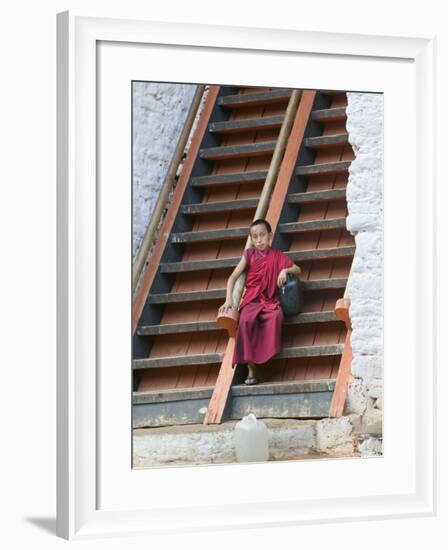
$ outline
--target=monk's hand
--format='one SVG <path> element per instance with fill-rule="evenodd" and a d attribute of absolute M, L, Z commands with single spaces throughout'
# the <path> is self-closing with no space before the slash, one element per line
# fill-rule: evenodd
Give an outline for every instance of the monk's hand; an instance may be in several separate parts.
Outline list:
<path fill-rule="evenodd" d="M 282 287 L 287 281 L 287 274 L 288 276 L 286 269 L 283 269 L 279 274 L 277 281 L 277 285 L 278 287 Z"/>
<path fill-rule="evenodd" d="M 233 306 L 231 302 L 230 301 L 226 301 L 218 310 L 220 314 L 224 314 L 228 312 L 229 310 L 233 309 Z"/>

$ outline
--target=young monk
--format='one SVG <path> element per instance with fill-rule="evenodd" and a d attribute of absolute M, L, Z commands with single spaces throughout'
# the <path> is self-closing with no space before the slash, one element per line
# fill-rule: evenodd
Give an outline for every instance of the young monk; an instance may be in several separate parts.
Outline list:
<path fill-rule="evenodd" d="M 286 283 L 288 273 L 298 277 L 302 270 L 284 253 L 270 246 L 272 239 L 272 230 L 270 225 L 265 219 L 257 219 L 249 226 L 249 231 L 252 247 L 245 250 L 239 263 L 228 279 L 225 303 L 219 309 L 219 313 L 224 314 L 233 309 L 232 298 L 234 284 L 243 271 L 248 268 L 244 293 L 239 306 L 240 315 L 232 364 L 247 363 L 249 372 L 245 384 L 252 385 L 258 383 L 256 372 L 256 365 L 265 363 L 281 350 L 281 333 L 284 316 L 277 294 L 277 287 L 281 287 Z"/>

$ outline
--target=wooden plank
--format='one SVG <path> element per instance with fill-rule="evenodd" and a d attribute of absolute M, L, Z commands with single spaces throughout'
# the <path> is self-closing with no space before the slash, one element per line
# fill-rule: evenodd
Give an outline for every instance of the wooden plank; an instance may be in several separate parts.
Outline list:
<path fill-rule="evenodd" d="M 314 164 L 310 165 L 306 165 L 297 167 L 296 172 L 297 175 L 307 176 L 316 175 L 324 175 L 322 174 L 330 175 L 347 172 L 349 168 L 352 161 L 336 161 L 338 162 L 322 163 Z"/>
<path fill-rule="evenodd" d="M 184 401 L 194 399 L 201 399 L 210 398 L 213 391 L 213 386 L 208 387 L 198 388 L 187 388 L 167 390 L 136 392 L 133 393 L 133 404 L 144 404 L 161 403 L 177 401 Z"/>
<path fill-rule="evenodd" d="M 200 158 L 207 160 L 222 160 L 234 158 L 265 156 L 273 153 L 276 145 L 276 141 L 263 141 L 254 143 L 238 145 L 211 147 L 200 150 Z"/>
<path fill-rule="evenodd" d="M 166 215 L 160 231 L 159 236 L 152 252 L 150 261 L 142 277 L 142 281 L 137 293 L 133 304 L 132 317 L 132 333 L 134 334 L 146 300 L 150 289 L 153 282 L 170 234 L 180 205 L 190 177 L 193 166 L 195 161 L 213 109 L 220 87 L 218 86 L 212 86 L 209 91 L 195 132 L 193 136 L 188 154 L 174 192 L 170 207 Z"/>
<path fill-rule="evenodd" d="M 240 260 L 240 257 L 235 258 L 228 258 L 209 260 L 193 261 L 162 263 L 159 270 L 163 273 L 170 273 L 194 271 L 198 271 L 212 269 L 222 269 L 236 266 Z M 323 260 L 331 258 L 352 257 L 355 251 L 355 246 L 348 246 L 335 248 L 292 251 L 285 252 L 293 261 L 297 262 L 313 260 Z"/>
<path fill-rule="evenodd" d="M 155 304 L 190 302 L 221 299 L 225 298 L 226 292 L 226 288 L 217 289 L 197 291 L 175 292 L 168 293 L 150 294 L 148 298 L 148 302 Z M 333 288 L 344 288 L 348 279 L 342 278 L 333 278 L 331 279 L 309 280 L 302 281 L 302 288 L 304 291 L 317 290 L 321 290 Z"/>
<path fill-rule="evenodd" d="M 330 189 L 321 191 L 317 191 L 313 192 L 311 191 L 307 192 L 288 194 L 287 199 L 288 203 L 293 204 L 305 204 L 315 202 L 320 202 L 332 200 L 338 200 L 346 198 L 346 189 L 345 188 L 341 189 Z"/>
<path fill-rule="evenodd" d="M 344 352 L 341 358 L 335 389 L 329 411 L 329 417 L 340 417 L 343 413 L 347 395 L 349 381 L 351 376 L 352 351 L 351 344 L 351 329 L 349 329 L 346 334 L 345 347 Z"/>
<path fill-rule="evenodd" d="M 336 384 L 336 379 L 327 379 L 325 380 L 303 380 L 283 382 L 265 383 L 260 383 L 254 386 L 240 385 L 236 385 L 232 386 L 232 396 L 265 395 L 282 395 L 303 393 L 324 392 L 333 392 Z"/>
<path fill-rule="evenodd" d="M 308 323 L 332 322 L 338 320 L 336 316 L 333 311 L 320 311 L 318 312 L 309 312 L 303 313 L 293 316 L 287 317 L 284 322 L 284 325 L 307 324 Z"/>
<path fill-rule="evenodd" d="M 182 214 L 193 215 L 226 212 L 232 212 L 240 210 L 248 210 L 255 209 L 258 203 L 258 198 L 250 198 L 248 199 L 203 203 L 199 203 L 183 205 L 180 210 Z"/>
<path fill-rule="evenodd" d="M 263 117 L 244 119 L 239 119 L 220 122 L 214 122 L 209 125 L 209 131 L 212 133 L 221 134 L 245 131 L 258 130 L 262 130 L 280 127 L 283 121 L 284 117 L 282 114 L 269 117 Z"/>
<path fill-rule="evenodd" d="M 326 135 L 306 138 L 304 143 L 306 147 L 313 149 L 328 147 L 338 147 L 346 145 L 349 143 L 348 138 L 348 133 L 342 134 Z"/>
<path fill-rule="evenodd" d="M 311 119 L 320 122 L 334 122 L 344 120 L 346 119 L 346 107 L 334 107 L 334 108 L 315 110 L 312 112 Z"/>
<path fill-rule="evenodd" d="M 197 231 L 178 233 L 172 234 L 171 241 L 173 243 L 182 243 L 199 242 L 231 239 L 248 237 L 248 227 L 242 227 L 240 228 L 232 228 L 215 230 L 205 231 Z"/>
<path fill-rule="evenodd" d="M 170 357 L 164 357 L 141 359 L 133 360 L 133 370 L 138 371 L 136 370 L 169 367 L 173 367 L 193 365 L 215 364 L 221 362 L 223 358 L 223 353 L 209 353 L 211 354 L 189 355 Z"/>
<path fill-rule="evenodd" d="M 192 291 L 151 294 L 148 298 L 149 302 L 155 304 L 175 303 L 184 302 L 192 302 L 208 300 L 221 299 L 225 298 L 226 293 L 226 289 L 214 289 L 210 290 Z"/>
<path fill-rule="evenodd" d="M 353 257 L 355 250 L 356 246 L 346 246 L 348 247 L 328 248 L 316 249 L 312 250 L 296 251 L 289 251 L 285 252 L 293 261 L 298 262 L 312 260 L 322 260 L 338 258 L 345 257 Z"/>
<path fill-rule="evenodd" d="M 200 321 L 202 322 L 185 323 L 169 324 L 142 326 L 137 329 L 137 334 L 143 336 L 147 336 L 167 334 L 175 334 L 183 332 L 212 331 L 210 330 L 223 330 L 216 321 Z M 284 322 L 284 325 L 309 324 L 314 323 L 326 323 L 340 321 L 332 310 L 326 312 L 317 312 L 303 313 L 293 316 L 287 317 Z"/>
<path fill-rule="evenodd" d="M 293 91 L 289 89 L 281 89 L 265 92 L 261 92 L 242 94 L 227 95 L 219 98 L 218 105 L 231 108 L 238 108 L 252 106 L 269 103 L 282 102 L 286 102 L 290 97 Z"/>
<path fill-rule="evenodd" d="M 279 229 L 280 233 L 286 234 L 320 230 L 330 230 L 335 229 L 346 228 L 346 218 L 326 219 L 313 221 L 297 222 L 280 224 Z"/>
<path fill-rule="evenodd" d="M 344 345 L 338 344 L 319 346 L 316 345 L 308 346 L 288 347 L 283 349 L 275 358 L 290 358 L 309 357 L 326 356 L 341 355 L 344 350 Z"/>
<path fill-rule="evenodd" d="M 248 414 L 253 413 L 259 418 L 323 418 L 327 417 L 328 410 L 332 395 L 331 391 L 305 393 L 272 395 L 260 395 L 238 396 L 232 397 L 230 419 L 239 419 Z"/>
<path fill-rule="evenodd" d="M 210 260 L 187 261 L 162 263 L 160 265 L 160 273 L 171 273 L 188 272 L 214 269 L 222 269 L 236 266 L 240 260 L 240 256 L 236 258 L 221 258 Z"/>
<path fill-rule="evenodd" d="M 232 363 L 233 354 L 235 346 L 235 337 L 229 337 L 227 345 L 212 396 L 210 400 L 207 412 L 204 418 L 204 424 L 220 423 L 227 404 L 230 390 L 235 372 Z"/>
<path fill-rule="evenodd" d="M 197 399 L 183 400 L 167 402 L 144 403 L 134 404 L 132 408 L 133 412 L 132 417 L 133 429 L 194 424 L 201 424 L 204 417 L 204 413 L 210 401 L 209 396 Z"/>
<path fill-rule="evenodd" d="M 146 326 L 139 327 L 137 330 L 137 334 L 141 336 L 149 336 L 167 334 L 175 334 L 189 332 L 194 332 L 218 330 L 225 330 L 215 321 L 204 321 L 200 322 L 186 323 L 169 324 Z"/>
<path fill-rule="evenodd" d="M 215 174 L 204 176 L 200 176 L 191 178 L 191 185 L 194 187 L 216 187 L 224 185 L 258 183 L 263 183 L 267 176 L 268 170 L 250 170 L 252 171 L 240 172 L 230 172 L 222 174 Z"/>

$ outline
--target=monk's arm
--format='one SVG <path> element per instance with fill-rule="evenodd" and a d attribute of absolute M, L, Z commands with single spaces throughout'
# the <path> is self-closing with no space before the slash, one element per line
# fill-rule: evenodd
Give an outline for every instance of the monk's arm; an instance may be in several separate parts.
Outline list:
<path fill-rule="evenodd" d="M 289 274 L 291 274 L 298 278 L 300 278 L 299 277 L 301 273 L 302 272 L 300 267 L 295 264 L 289 268 L 286 268 L 285 271 Z"/>
<path fill-rule="evenodd" d="M 279 274 L 278 277 L 277 282 L 277 286 L 280 287 L 284 285 L 286 283 L 288 274 L 292 274 L 294 276 L 298 278 L 301 273 L 301 271 L 300 267 L 295 264 L 294 263 L 292 267 L 282 269 Z"/>
<path fill-rule="evenodd" d="M 236 281 L 246 268 L 247 264 L 246 258 L 243 255 L 240 261 L 229 277 L 227 282 L 226 293 L 226 298 L 225 302 L 219 309 L 219 311 L 225 313 L 229 309 L 233 307 L 232 298 L 233 291 L 234 285 Z"/>

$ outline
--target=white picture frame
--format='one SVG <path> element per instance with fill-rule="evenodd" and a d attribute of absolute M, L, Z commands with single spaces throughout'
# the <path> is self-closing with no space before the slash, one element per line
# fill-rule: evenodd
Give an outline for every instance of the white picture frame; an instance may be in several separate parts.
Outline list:
<path fill-rule="evenodd" d="M 66 12 L 58 15 L 58 371 L 57 394 L 58 410 L 57 535 L 70 539 L 129 534 L 153 534 L 309 524 L 320 522 L 433 516 L 435 512 L 435 344 L 435 239 L 433 142 L 434 130 L 434 38 L 391 37 L 319 32 L 232 27 L 90 17 Z M 130 240 L 126 228 L 130 227 L 130 133 L 126 134 L 130 113 L 130 79 L 231 84 L 232 73 L 224 71 L 232 64 L 236 82 L 252 85 L 287 84 L 291 87 L 338 89 L 338 73 L 344 74 L 345 84 L 341 89 L 385 92 L 385 454 L 381 459 L 343 459 L 312 462 L 156 469 L 133 472 L 129 456 L 131 440 L 129 404 L 131 396 L 130 385 L 124 385 L 130 341 L 130 306 L 127 285 L 131 280 Z M 409 329 L 420 337 L 404 347 L 409 376 L 404 383 L 402 401 L 418 421 L 403 427 L 397 440 L 399 413 L 389 397 L 398 386 L 400 369 L 386 368 L 400 356 L 396 347 L 408 340 Z M 400 203 L 409 213 L 406 240 L 388 215 Z M 394 265 L 407 258 L 417 267 L 401 287 Z M 108 324 L 111 286 L 121 289 L 115 305 L 116 325 Z M 405 158 L 406 146 L 419 151 L 415 164 L 399 169 L 399 160 Z M 269 76 L 245 70 L 244 60 L 270 68 Z M 284 69 L 296 63 L 310 68 L 295 80 Z M 410 82 L 409 92 L 398 102 L 398 74 Z M 405 173 L 408 194 L 402 198 L 402 184 L 388 187 L 388 182 L 402 178 Z M 195 79 L 192 73 L 202 58 L 207 78 Z M 324 488 L 304 482 L 318 473 L 326 479 Z M 191 61 L 190 71 L 172 61 L 181 54 Z M 111 103 L 116 111 L 113 133 L 105 131 L 112 120 L 103 113 L 110 113 Z M 402 124 L 408 124 L 403 146 L 395 139 Z M 147 56 L 155 53 L 163 60 L 148 70 Z M 118 181 L 117 193 L 109 193 L 104 178 Z M 348 483 L 347 472 L 365 481 L 365 487 Z M 295 484 L 278 482 L 297 478 L 298 474 L 303 476 L 299 494 Z M 244 484 L 248 492 L 227 490 L 231 481 L 240 488 Z M 107 342 L 121 342 L 109 358 Z M 322 72 L 315 68 L 339 65 L 339 70 Z M 344 69 L 356 65 L 352 82 Z M 125 100 L 123 83 L 129 82 L 129 103 Z M 375 66 L 380 67 L 385 81 L 379 83 Z M 400 328 L 400 307 L 408 311 Z M 113 281 L 105 282 L 103 274 L 114 272 Z M 108 377 L 98 365 L 108 361 Z M 256 483 L 262 473 L 266 481 L 262 488 Z M 362 89 L 351 85 L 364 77 Z M 151 500 L 146 497 L 145 487 L 151 488 Z M 419 285 L 423 275 L 430 285 Z M 111 88 L 115 95 L 100 95 Z M 419 216 L 413 218 L 418 200 Z M 221 487 L 212 495 L 209 487 Z"/>

